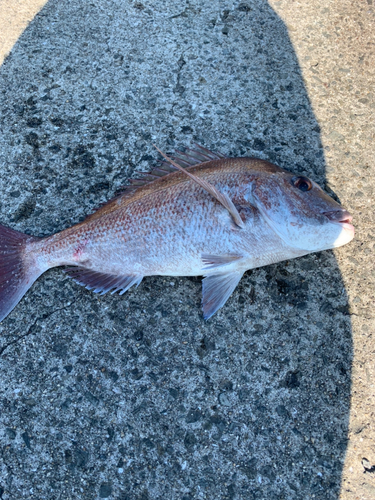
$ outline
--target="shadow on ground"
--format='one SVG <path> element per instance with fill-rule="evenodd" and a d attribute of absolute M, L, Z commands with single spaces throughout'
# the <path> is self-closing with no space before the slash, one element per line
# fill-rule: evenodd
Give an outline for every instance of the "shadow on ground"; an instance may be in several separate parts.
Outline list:
<path fill-rule="evenodd" d="M 346 296 L 337 263 L 330 251 L 248 272 L 225 307 L 212 320 L 204 322 L 200 308 L 201 279 L 149 278 L 125 296 L 98 297 L 66 279 L 60 269 L 47 272 L 0 327 L 3 350 L 1 361 L 1 436 L 0 497 L 16 499 L 103 498 L 132 499 L 338 499 L 347 435 L 352 354 L 351 331 Z M 265 1 L 234 2 L 228 11 L 222 2 L 177 1 L 167 7 L 155 1 L 139 2 L 104 0 L 59 2 L 51 0 L 24 32 L 0 70 L 1 130 L 1 222 L 35 235 L 50 234 L 71 225 L 111 196 L 135 171 L 149 169 L 157 159 L 152 142 L 169 151 L 195 141 L 232 156 L 259 156 L 294 171 L 307 174 L 325 186 L 325 165 L 319 130 L 285 26 Z"/>

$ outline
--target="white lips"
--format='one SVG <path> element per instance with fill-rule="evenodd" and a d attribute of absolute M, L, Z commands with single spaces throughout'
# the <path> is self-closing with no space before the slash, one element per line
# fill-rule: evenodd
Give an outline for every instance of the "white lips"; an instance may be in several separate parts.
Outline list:
<path fill-rule="evenodd" d="M 351 231 L 353 231 L 354 234 L 354 226 L 352 224 L 348 223 L 341 222 L 340 224 L 343 228 L 343 229 Z"/>
<path fill-rule="evenodd" d="M 335 241 L 334 244 L 334 248 L 337 248 L 344 245 L 348 243 L 354 238 L 355 230 L 353 225 L 349 223 L 343 222 L 332 222 L 332 223 L 340 225 L 342 229 L 339 235 Z"/>

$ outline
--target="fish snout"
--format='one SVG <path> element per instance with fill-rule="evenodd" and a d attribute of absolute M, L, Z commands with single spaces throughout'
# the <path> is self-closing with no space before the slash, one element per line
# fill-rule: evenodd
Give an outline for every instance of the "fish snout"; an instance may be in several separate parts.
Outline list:
<path fill-rule="evenodd" d="M 327 212 L 323 212 L 323 215 L 328 218 L 331 222 L 346 224 L 350 224 L 353 220 L 353 216 L 346 210 L 342 209 L 340 210 L 331 211 Z"/>
<path fill-rule="evenodd" d="M 323 214 L 331 223 L 339 224 L 350 239 L 354 238 L 354 227 L 351 223 L 354 217 L 345 209 L 331 211 L 327 212 L 323 212 Z"/>

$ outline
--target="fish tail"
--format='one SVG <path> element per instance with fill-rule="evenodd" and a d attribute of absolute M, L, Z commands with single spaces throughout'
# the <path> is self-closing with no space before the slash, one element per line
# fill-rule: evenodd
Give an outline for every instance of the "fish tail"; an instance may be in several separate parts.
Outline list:
<path fill-rule="evenodd" d="M 22 233 L 0 225 L 0 321 L 2 321 L 13 309 L 36 280 L 45 270 L 39 269 L 29 245 L 40 239 Z"/>

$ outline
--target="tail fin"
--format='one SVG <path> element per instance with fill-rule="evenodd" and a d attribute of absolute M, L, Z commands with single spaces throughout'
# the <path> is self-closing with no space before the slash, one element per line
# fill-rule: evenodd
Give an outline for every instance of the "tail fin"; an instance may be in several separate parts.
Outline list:
<path fill-rule="evenodd" d="M 37 241 L 38 239 L 0 225 L 0 321 L 2 321 L 12 310 L 31 286 L 44 270 L 40 270 L 36 265 L 32 263 L 34 259 L 30 258 L 25 251 L 28 244 Z"/>

